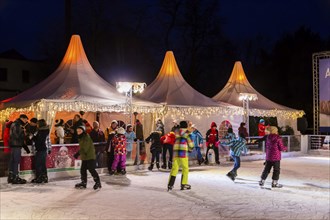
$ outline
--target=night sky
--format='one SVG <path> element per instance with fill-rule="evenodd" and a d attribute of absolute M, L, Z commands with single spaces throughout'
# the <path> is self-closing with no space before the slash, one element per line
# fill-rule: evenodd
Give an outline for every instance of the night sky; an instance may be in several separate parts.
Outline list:
<path fill-rule="evenodd" d="M 219 0 L 219 8 L 216 14 L 221 17 L 223 34 L 230 40 L 235 47 L 240 48 L 248 39 L 256 39 L 260 34 L 264 38 L 264 50 L 271 50 L 275 42 L 286 34 L 294 32 L 302 26 L 317 34 L 323 39 L 330 39 L 330 0 L 278 0 L 274 1 L 260 0 Z M 29 59 L 48 59 L 40 48 L 54 39 L 59 30 L 64 27 L 64 0 L 0 0 L 0 24 L 1 30 L 0 39 L 0 52 L 10 49 L 15 49 Z M 165 52 L 164 47 L 156 48 L 152 51 L 157 51 L 153 59 L 149 59 L 144 65 L 150 64 L 150 68 L 140 69 L 135 75 L 136 65 L 133 56 L 126 56 L 125 59 L 121 58 L 121 67 L 128 73 L 127 78 L 134 76 L 134 80 L 145 81 L 149 84 L 157 75 Z M 113 0 L 113 7 L 107 3 L 108 7 L 104 8 L 105 14 L 110 17 L 113 24 L 123 22 L 122 18 L 131 13 L 128 8 L 143 9 L 148 6 L 149 14 L 158 13 L 154 8 L 156 0 L 121 1 Z M 205 95 L 212 96 L 222 89 L 229 76 L 235 60 L 243 60 L 239 55 L 226 63 L 222 64 L 222 68 L 225 73 L 215 88 L 207 90 L 196 82 L 190 81 L 188 71 L 181 62 L 180 55 L 180 45 L 171 45 L 179 51 L 174 51 L 181 71 L 188 82 Z M 90 40 L 88 34 L 82 34 L 81 36 L 88 56 L 93 66 L 100 75 L 112 84 L 117 76 L 112 72 L 119 71 L 117 67 L 102 66 L 103 60 L 97 57 L 98 51 L 90 49 L 87 44 Z M 272 94 L 271 89 L 261 86 L 261 78 L 253 74 L 249 65 L 243 62 L 243 66 L 250 82 L 260 93 L 281 104 L 286 104 L 281 95 L 277 97 Z M 149 19 L 148 23 L 155 32 L 161 32 L 161 26 L 152 23 L 159 21 L 155 19 Z M 84 0 L 78 1 L 72 0 L 73 7 L 82 7 Z M 88 21 L 95 18 L 88 18 L 89 14 L 87 12 L 81 20 Z M 67 43 L 61 43 L 64 44 L 59 56 L 63 56 Z M 136 21 L 127 20 L 120 24 L 124 26 Z M 114 55 L 108 57 L 121 57 L 117 50 L 113 50 Z M 292 104 L 290 107 L 301 109 L 305 106 Z M 79 16 L 75 23 L 84 27 L 84 23 L 79 22 Z M 144 70 L 150 72 L 148 76 L 141 74 Z M 312 83 L 312 74 L 310 71 L 310 78 L 304 77 Z M 81 27 L 73 27 L 73 33 Z M 300 97 L 291 96 L 292 100 Z M 54 65 L 60 64 L 58 59 Z M 150 43 L 143 40 L 143 44 Z M 330 48 L 321 48 L 326 51 Z M 101 0 L 94 2 L 105 2 Z M 307 62 L 313 63 L 311 59 Z M 218 65 L 214 61 L 214 66 Z"/>

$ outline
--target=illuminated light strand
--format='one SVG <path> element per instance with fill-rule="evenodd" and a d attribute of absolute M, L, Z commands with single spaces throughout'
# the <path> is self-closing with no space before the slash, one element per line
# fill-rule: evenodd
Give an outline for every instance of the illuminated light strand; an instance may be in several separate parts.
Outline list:
<path fill-rule="evenodd" d="M 0 112 L 0 121 L 5 121 L 14 112 L 35 112 L 37 117 L 40 118 L 46 111 L 48 116 L 55 116 L 56 112 L 64 111 L 71 112 L 77 112 L 81 111 L 92 112 L 122 112 L 127 114 L 129 111 L 127 104 L 111 105 L 103 105 L 99 103 L 89 103 L 80 101 L 60 102 L 55 102 L 42 99 L 39 103 L 34 103 L 27 107 L 23 108 L 7 108 L 1 111 Z M 165 105 L 160 107 L 142 106 L 133 104 L 132 107 L 133 112 L 138 112 L 142 114 L 151 113 L 155 113 L 164 116 L 169 114 L 173 117 L 176 117 L 184 119 L 187 115 L 194 116 L 198 118 L 205 117 L 209 117 L 213 115 L 219 115 L 225 117 L 230 117 L 234 115 L 243 115 L 245 110 L 241 107 L 232 106 L 220 107 L 199 107 L 193 106 L 189 107 L 185 106 L 167 106 Z M 249 109 L 250 116 L 256 116 L 275 117 L 287 119 L 296 119 L 305 115 L 304 111 L 292 110 L 282 110 L 274 109 L 270 110 L 254 109 Z"/>

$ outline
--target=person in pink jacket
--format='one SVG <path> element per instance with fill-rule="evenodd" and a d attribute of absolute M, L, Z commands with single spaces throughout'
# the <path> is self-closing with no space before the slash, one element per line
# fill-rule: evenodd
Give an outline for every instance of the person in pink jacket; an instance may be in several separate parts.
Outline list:
<path fill-rule="evenodd" d="M 260 180 L 258 185 L 263 186 L 267 177 L 270 172 L 270 171 L 273 167 L 272 183 L 272 187 L 275 188 L 280 188 L 284 187 L 282 185 L 278 183 L 280 173 L 280 169 L 281 151 L 286 151 L 287 147 L 283 145 L 282 138 L 278 135 L 278 131 L 277 127 L 273 126 L 272 126 L 266 129 L 268 129 L 270 133 L 270 134 L 265 137 L 266 142 L 265 146 L 267 147 L 265 148 L 266 154 L 266 160 L 264 169 L 261 176 L 261 180 Z"/>

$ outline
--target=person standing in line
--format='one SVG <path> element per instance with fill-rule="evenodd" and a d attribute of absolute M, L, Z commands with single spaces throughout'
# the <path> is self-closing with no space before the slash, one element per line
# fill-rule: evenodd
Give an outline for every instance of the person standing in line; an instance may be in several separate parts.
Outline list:
<path fill-rule="evenodd" d="M 270 134 L 266 136 L 266 160 L 264 169 L 261 176 L 261 181 L 260 179 L 259 184 L 260 186 L 264 186 L 265 181 L 272 168 L 273 168 L 272 182 L 272 187 L 275 188 L 281 188 L 284 186 L 278 183 L 280 173 L 280 169 L 281 151 L 286 151 L 287 147 L 283 145 L 282 138 L 278 135 L 278 131 L 277 127 L 273 126 L 269 127 Z"/>
<path fill-rule="evenodd" d="M 25 184 L 26 180 L 25 179 L 21 179 L 18 174 L 18 167 L 20 162 L 21 156 L 21 147 L 22 149 L 22 146 L 29 155 L 30 151 L 28 147 L 26 146 L 25 141 L 25 134 L 24 127 L 28 121 L 28 117 L 24 114 L 21 114 L 18 119 L 15 120 L 11 125 L 10 130 L 9 145 L 11 149 L 10 155 L 9 166 L 9 173 L 7 181 L 8 183 L 17 184 Z"/>
<path fill-rule="evenodd" d="M 107 139 L 106 151 L 107 153 L 107 164 L 109 175 L 111 172 L 112 168 L 112 164 L 114 160 L 114 146 L 112 141 L 115 135 L 116 135 L 116 131 L 118 127 L 118 122 L 115 120 L 113 120 L 109 128 L 107 128 L 106 133 L 108 134 Z"/>
<path fill-rule="evenodd" d="M 173 147 L 173 165 L 170 174 L 168 184 L 168 188 L 167 186 L 168 191 L 172 190 L 175 182 L 176 176 L 178 172 L 180 167 L 182 168 L 181 185 L 181 190 L 190 190 L 192 186 L 188 184 L 189 164 L 188 159 L 188 152 L 190 152 L 193 150 L 194 144 L 192 140 L 191 135 L 187 130 L 188 125 L 186 121 L 181 121 L 180 124 L 180 128 L 178 132 L 176 134 L 176 138 L 175 143 Z"/>
<path fill-rule="evenodd" d="M 191 128 L 192 129 L 191 136 L 194 143 L 194 147 L 197 153 L 197 158 L 199 166 L 200 165 L 204 162 L 204 159 L 201 152 L 201 149 L 203 145 L 203 137 L 202 135 L 196 127 L 196 125 L 192 123 Z"/>
<path fill-rule="evenodd" d="M 106 138 L 108 139 L 110 135 L 115 133 L 115 132 L 118 127 L 118 121 L 116 120 L 112 120 L 110 126 L 111 127 L 106 128 L 105 135 Z"/>
<path fill-rule="evenodd" d="M 161 137 L 160 140 L 163 147 L 162 152 L 162 159 L 163 163 L 161 167 L 161 168 L 166 169 L 167 167 L 166 161 L 166 157 L 167 151 L 169 152 L 169 156 L 168 167 L 170 169 L 172 168 L 173 154 L 173 146 L 175 142 L 175 133 L 171 131 L 167 134 Z"/>
<path fill-rule="evenodd" d="M 55 135 L 57 140 L 56 143 L 59 144 L 64 144 L 65 133 L 64 128 L 64 120 L 62 119 L 58 119 L 56 120 L 55 121 Z"/>
<path fill-rule="evenodd" d="M 73 124 L 71 128 L 70 129 L 70 133 L 72 134 L 71 143 L 78 143 L 78 139 L 77 128 L 80 126 L 84 126 L 85 128 L 85 125 L 83 121 L 83 120 L 79 114 L 76 114 L 73 119 Z"/>
<path fill-rule="evenodd" d="M 161 136 L 165 135 L 164 125 L 162 121 L 160 120 L 162 119 L 158 119 L 156 123 L 156 130 L 161 131 Z"/>
<path fill-rule="evenodd" d="M 36 174 L 35 178 L 30 182 L 34 183 L 48 183 L 48 179 L 46 163 L 47 153 L 50 154 L 51 152 L 51 144 L 49 136 L 50 131 L 49 127 L 44 119 L 40 119 L 37 123 L 37 130 L 34 134 L 30 134 L 30 138 L 32 141 L 35 147 L 36 152 L 35 155 L 35 168 Z"/>
<path fill-rule="evenodd" d="M 138 151 L 140 158 L 140 165 L 143 165 L 146 158 L 146 150 L 144 140 L 143 126 L 139 119 L 136 119 L 136 121 L 133 130 L 134 130 L 136 134 L 136 139 L 138 143 L 139 141 L 139 153 Z M 138 157 L 136 156 L 134 163 L 134 165 L 138 165 Z"/>
<path fill-rule="evenodd" d="M 96 167 L 98 168 L 102 167 L 103 158 L 103 154 L 105 146 L 104 144 L 103 142 L 105 142 L 105 136 L 103 132 L 100 128 L 99 123 L 98 121 L 94 121 L 93 124 L 93 128 L 91 132 L 89 134 L 94 143 L 99 143 L 96 147 L 95 145 L 96 157 Z"/>
<path fill-rule="evenodd" d="M 155 130 L 157 131 L 153 131 L 146 139 L 145 142 L 149 144 L 150 140 L 151 142 L 150 151 L 152 155 L 150 167 L 149 165 L 148 170 L 152 171 L 152 168 L 153 170 L 155 159 L 156 161 L 156 166 L 158 170 L 160 168 L 159 161 L 160 154 L 162 150 L 162 148 L 160 140 L 161 134 L 161 130 Z"/>
<path fill-rule="evenodd" d="M 136 135 L 134 131 L 133 132 L 133 127 L 130 123 L 129 125 L 128 123 L 125 135 L 126 139 L 126 148 L 127 152 L 126 157 L 129 161 L 130 160 L 132 159 L 132 153 L 134 140 L 136 139 Z"/>
<path fill-rule="evenodd" d="M 260 119 L 259 121 L 258 128 L 258 136 L 262 136 L 261 137 L 265 136 L 265 128 L 266 130 L 265 121 L 264 119 Z"/>
<path fill-rule="evenodd" d="M 25 144 L 27 145 L 31 145 L 33 144 L 31 138 L 30 140 L 31 133 L 32 135 L 38 130 L 37 126 L 38 120 L 37 118 L 31 118 L 29 123 L 26 123 L 25 128 Z"/>
<path fill-rule="evenodd" d="M 246 140 L 244 138 L 241 137 L 229 139 L 229 142 L 222 142 L 221 144 L 225 146 L 229 146 L 230 148 L 230 156 L 233 158 L 234 162 L 234 166 L 232 170 L 225 175 L 230 178 L 233 182 L 237 176 L 237 171 L 240 167 L 240 156 L 242 151 L 243 151 L 245 155 L 247 152 L 246 144 Z"/>
<path fill-rule="evenodd" d="M 180 129 L 180 125 L 179 125 L 177 120 L 173 120 L 173 128 L 172 126 L 171 131 L 175 133 Z"/>
<path fill-rule="evenodd" d="M 238 136 L 243 138 L 246 139 L 247 139 L 247 138 L 249 135 L 245 126 L 246 126 L 246 123 L 242 122 L 241 121 L 240 126 L 238 129 Z"/>
<path fill-rule="evenodd" d="M 210 149 L 213 149 L 215 156 L 215 160 L 218 165 L 220 164 L 219 157 L 218 143 L 219 139 L 219 133 L 217 129 L 217 126 L 215 122 L 212 122 L 211 124 L 211 128 L 207 131 L 206 136 L 206 141 L 207 149 L 206 153 L 205 164 L 208 164 L 208 153 Z"/>
<path fill-rule="evenodd" d="M 101 184 L 99 176 L 96 170 L 95 171 L 96 166 L 95 155 L 95 148 L 93 144 L 93 142 L 89 135 L 89 134 L 86 133 L 86 129 L 85 126 L 81 125 L 76 128 L 78 136 L 79 146 L 80 148 L 78 152 L 74 154 L 74 158 L 76 159 L 80 156 L 82 162 L 80 170 L 81 178 L 81 183 L 76 184 L 74 188 L 80 188 L 82 189 L 87 187 L 87 170 L 89 171 L 92 176 L 95 183 L 93 187 L 94 191 L 101 188 Z"/>

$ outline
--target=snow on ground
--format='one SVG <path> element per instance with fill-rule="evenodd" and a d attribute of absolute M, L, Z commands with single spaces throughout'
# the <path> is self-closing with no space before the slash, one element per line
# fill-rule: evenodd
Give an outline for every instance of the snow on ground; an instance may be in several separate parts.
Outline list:
<path fill-rule="evenodd" d="M 285 186 L 281 189 L 271 189 L 271 173 L 268 177 L 266 184 L 266 189 L 260 189 L 258 183 L 263 167 L 263 161 L 242 162 L 235 183 L 228 179 L 225 175 L 232 167 L 232 162 L 222 162 L 220 166 L 193 166 L 189 175 L 189 182 L 192 186 L 191 190 L 183 191 L 179 190 L 181 174 L 178 175 L 173 192 L 167 192 L 167 183 L 169 172 L 153 171 L 131 171 L 125 176 L 117 175 L 113 176 L 101 175 L 102 189 L 98 191 L 92 190 L 93 182 L 89 177 L 88 188 L 84 190 L 73 189 L 74 184 L 79 182 L 79 178 L 72 178 L 52 180 L 47 184 L 39 185 L 26 184 L 22 186 L 8 185 L 2 177 L 0 194 L 1 204 L 1 219 L 151 219 L 329 219 L 330 213 L 330 191 L 329 180 L 330 170 L 329 158 L 321 157 L 297 157 L 282 159 L 281 166 L 280 182 Z"/>

